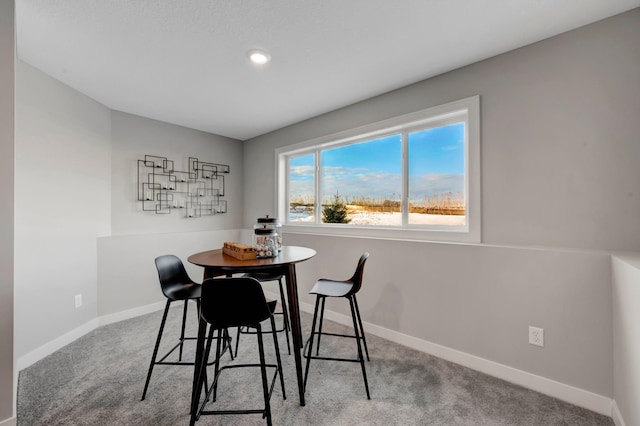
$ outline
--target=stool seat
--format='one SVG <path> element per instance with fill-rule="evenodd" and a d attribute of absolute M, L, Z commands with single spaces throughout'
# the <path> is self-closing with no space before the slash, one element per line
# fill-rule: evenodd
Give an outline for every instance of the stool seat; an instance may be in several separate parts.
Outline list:
<path fill-rule="evenodd" d="M 314 286 L 309 293 L 312 294 L 321 295 L 329 297 L 345 297 L 353 288 L 353 283 L 348 281 L 338 281 L 326 279 L 321 279 L 316 282 Z"/>
<path fill-rule="evenodd" d="M 271 272 L 265 272 L 255 271 L 242 275 L 243 278 L 252 278 L 262 283 L 272 281 L 278 281 L 280 296 L 280 309 L 277 308 L 272 312 L 276 315 L 282 315 L 283 320 L 281 328 L 276 329 L 276 332 L 284 332 L 286 339 L 288 354 L 291 355 L 291 350 L 289 334 L 291 328 L 285 296 L 282 280 L 284 279 L 284 275 Z M 235 352 L 238 352 L 240 338 L 241 334 L 255 334 L 255 331 L 250 331 L 240 326 L 237 331 Z M 263 333 L 269 333 L 270 331 L 264 329 Z"/>
<path fill-rule="evenodd" d="M 310 336 L 306 342 L 303 351 L 306 362 L 304 378 L 304 386 L 305 392 L 311 359 L 330 361 L 356 362 L 360 364 L 363 376 L 367 398 L 370 399 L 370 395 L 363 354 L 362 345 L 368 361 L 369 355 L 356 296 L 361 287 L 365 262 L 370 254 L 365 252 L 360 258 L 354 275 L 346 280 L 337 280 L 322 278 L 317 281 L 309 293 L 316 295 L 316 299 Z M 323 332 L 322 328 L 324 316 L 325 305 L 327 297 L 343 297 L 349 301 L 353 325 L 354 335 Z M 320 343 L 322 335 L 355 339 L 357 344 L 357 358 L 344 358 L 324 356 L 320 356 Z M 316 355 L 313 355 L 314 340 L 317 335 Z M 316 323 L 320 324 L 316 331 Z M 318 313 L 321 317 L 318 322 Z"/>
<path fill-rule="evenodd" d="M 195 370 L 191 401 L 191 426 L 203 415 L 256 414 L 262 414 L 268 426 L 272 426 L 270 399 L 277 377 L 279 376 L 283 399 L 286 399 L 285 388 L 278 343 L 273 316 L 277 301 L 267 302 L 260 284 L 255 278 L 241 277 L 243 278 L 227 278 L 207 279 L 203 284 Z M 251 368 L 260 367 L 264 403 L 263 408 L 223 410 L 207 410 L 207 404 L 216 401 L 218 383 L 222 372 L 240 368 Z M 222 332 L 230 327 L 248 327 L 256 330 L 260 364 L 220 365 Z M 270 320 L 276 358 L 276 364 L 267 364 L 265 358 L 261 322 Z M 215 330 L 218 334 L 215 360 L 215 376 L 210 387 L 207 387 L 205 378 L 206 364 Z M 270 382 L 267 377 L 267 368 L 272 368 L 276 370 Z M 203 390 L 205 395 L 201 402 Z"/>
<path fill-rule="evenodd" d="M 193 283 L 186 283 L 179 285 L 175 285 L 169 288 L 165 289 L 165 293 L 168 298 L 175 301 L 199 299 L 201 296 L 201 285 Z"/>
<path fill-rule="evenodd" d="M 196 337 L 185 337 L 185 328 L 189 301 L 196 301 L 198 315 L 200 310 L 200 302 L 202 286 L 191 279 L 188 275 L 181 260 L 175 255 L 164 255 L 156 258 L 155 263 L 159 278 L 161 290 L 166 298 L 165 306 L 161 323 L 149 367 L 141 400 L 145 400 L 154 366 L 159 365 L 195 365 L 195 361 L 182 361 L 184 342 L 188 340 L 196 340 Z M 180 339 L 164 356 L 159 357 L 158 353 L 171 302 L 184 301 Z M 233 355 L 230 345 L 230 338 L 225 330 L 225 350 L 229 349 L 232 359 Z M 178 348 L 178 361 L 166 361 L 166 359 Z"/>

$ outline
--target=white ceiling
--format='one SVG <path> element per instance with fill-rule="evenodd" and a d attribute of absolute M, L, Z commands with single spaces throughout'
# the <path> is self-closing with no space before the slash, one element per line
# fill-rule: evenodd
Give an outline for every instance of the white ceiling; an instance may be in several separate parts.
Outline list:
<path fill-rule="evenodd" d="M 230 137 L 244 140 L 353 103 L 640 6 L 639 0 L 238 0 L 16 0 L 18 58 L 113 109 Z M 251 65 L 245 55 L 250 48 L 263 48 L 270 52 L 273 62 L 261 68 Z"/>

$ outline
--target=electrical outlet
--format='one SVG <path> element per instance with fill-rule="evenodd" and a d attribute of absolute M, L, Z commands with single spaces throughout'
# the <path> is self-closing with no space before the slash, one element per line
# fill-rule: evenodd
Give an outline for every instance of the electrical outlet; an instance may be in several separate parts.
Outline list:
<path fill-rule="evenodd" d="M 529 326 L 529 344 L 530 344 L 543 347 L 544 345 L 544 330 L 541 328 L 537 327 Z"/>
<path fill-rule="evenodd" d="M 83 295 L 79 294 L 75 296 L 75 307 L 78 308 L 82 306 L 82 296 Z"/>

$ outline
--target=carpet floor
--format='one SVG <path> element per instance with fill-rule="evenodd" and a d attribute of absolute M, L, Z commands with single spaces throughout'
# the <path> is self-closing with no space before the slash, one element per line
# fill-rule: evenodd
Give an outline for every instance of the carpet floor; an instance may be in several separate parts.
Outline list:
<path fill-rule="evenodd" d="M 299 406 L 293 355 L 287 355 L 285 336 L 279 333 L 287 400 L 283 399 L 279 384 L 275 386 L 271 402 L 273 425 L 464 425 L 483 426 L 541 425 L 614 426 L 610 418 L 461 366 L 368 334 L 367 339 L 371 361 L 366 364 L 372 400 L 367 400 L 359 364 L 312 360 L 306 394 L 306 407 Z M 155 366 L 145 401 L 140 400 L 162 312 L 156 312 L 98 328 L 20 372 L 18 385 L 17 418 L 19 426 L 54 425 L 187 425 L 189 421 L 189 403 L 194 367 L 178 366 Z M 221 377 L 217 402 L 208 405 L 206 409 L 261 408 L 262 399 L 259 369 L 226 370 Z M 236 416 L 202 416 L 197 425 L 266 425 L 259 414 Z M 256 336 L 242 335 L 236 361 L 230 361 L 228 354 L 224 356 L 224 364 L 258 362 Z M 161 350 L 167 351 L 178 338 L 182 310 L 177 307 L 170 310 Z M 323 337 L 321 352 L 353 356 L 355 345 L 353 340 Z M 325 320 L 325 331 L 347 333 L 347 327 Z M 275 362 L 273 343 L 267 336 L 265 346 L 268 362 Z M 303 312 L 303 334 L 308 334 L 312 318 Z M 188 343 L 184 356 L 191 360 L 196 346 L 194 341 Z M 189 317 L 189 335 L 196 335 L 196 317 Z"/>

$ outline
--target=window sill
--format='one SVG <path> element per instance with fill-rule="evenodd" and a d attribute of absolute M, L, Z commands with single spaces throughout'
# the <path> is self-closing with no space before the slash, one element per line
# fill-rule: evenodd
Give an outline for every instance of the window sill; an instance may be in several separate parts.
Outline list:
<path fill-rule="evenodd" d="M 447 242 L 456 243 L 470 243 L 477 244 L 481 243 L 481 236 L 479 232 L 473 233 L 466 230 L 453 230 L 449 228 L 438 230 L 437 229 L 405 228 L 352 226 L 347 225 L 329 224 L 318 225 L 308 224 L 301 225 L 295 224 L 288 224 L 283 226 L 282 231 L 284 233 L 315 235 L 332 235 L 346 237 L 359 237 L 383 239 L 398 240 L 421 241 Z"/>

